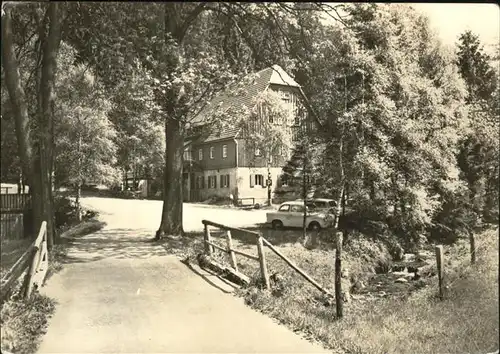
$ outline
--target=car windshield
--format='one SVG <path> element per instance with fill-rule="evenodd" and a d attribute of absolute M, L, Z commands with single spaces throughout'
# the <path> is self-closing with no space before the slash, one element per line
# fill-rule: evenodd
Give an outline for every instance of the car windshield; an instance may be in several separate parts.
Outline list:
<path fill-rule="evenodd" d="M 284 205 L 282 205 L 279 209 L 279 211 L 289 211 L 290 207 L 290 205 L 286 204 Z"/>

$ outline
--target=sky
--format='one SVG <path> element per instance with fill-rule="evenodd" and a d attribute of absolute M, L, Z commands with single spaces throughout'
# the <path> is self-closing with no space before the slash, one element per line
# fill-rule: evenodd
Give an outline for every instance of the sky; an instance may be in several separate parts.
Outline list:
<path fill-rule="evenodd" d="M 447 44 L 452 45 L 456 43 L 459 35 L 468 29 L 479 36 L 482 43 L 487 46 L 498 44 L 500 39 L 500 6 L 490 3 L 411 3 L 413 7 L 429 16 L 432 27 L 436 29 L 443 42 Z"/>
<path fill-rule="evenodd" d="M 494 45 L 498 45 L 500 40 L 500 7 L 493 3 L 408 3 L 418 11 L 424 13 L 430 18 L 430 26 L 435 29 L 444 44 L 452 46 L 456 44 L 459 35 L 468 29 L 479 36 L 487 51 L 492 50 Z M 326 22 L 333 21 L 327 17 Z"/>

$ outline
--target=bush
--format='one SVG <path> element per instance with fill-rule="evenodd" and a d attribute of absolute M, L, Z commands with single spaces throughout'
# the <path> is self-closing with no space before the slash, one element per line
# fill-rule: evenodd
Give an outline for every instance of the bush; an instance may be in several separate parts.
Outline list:
<path fill-rule="evenodd" d="M 1 311 L 1 327 L 2 349 L 17 353 L 35 353 L 38 347 L 40 338 L 46 331 L 48 317 L 54 312 L 55 306 L 55 302 L 46 296 L 40 294 L 35 290 L 29 300 L 21 299 L 13 299 L 3 304 Z"/>
<path fill-rule="evenodd" d="M 351 277 L 351 282 L 362 280 L 371 273 L 387 273 L 391 268 L 393 258 L 391 254 L 390 249 L 386 242 L 381 239 L 376 239 L 367 237 L 355 231 L 349 238 L 345 244 L 346 262 L 349 264 Z"/>
<path fill-rule="evenodd" d="M 77 220 L 77 209 L 75 203 L 70 200 L 69 197 L 63 196 L 55 196 L 54 199 L 54 206 L 55 220 L 56 228 L 60 228 L 72 223 Z"/>

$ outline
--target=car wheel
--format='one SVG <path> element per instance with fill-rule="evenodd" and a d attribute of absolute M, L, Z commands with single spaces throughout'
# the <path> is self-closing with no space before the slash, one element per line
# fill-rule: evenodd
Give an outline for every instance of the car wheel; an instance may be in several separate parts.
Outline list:
<path fill-rule="evenodd" d="M 309 224 L 309 229 L 312 230 L 317 231 L 321 229 L 321 227 L 319 223 L 315 221 L 314 221 Z"/>
<path fill-rule="evenodd" d="M 272 223 L 272 228 L 275 229 L 281 229 L 283 227 L 283 223 L 279 220 L 273 220 Z"/>

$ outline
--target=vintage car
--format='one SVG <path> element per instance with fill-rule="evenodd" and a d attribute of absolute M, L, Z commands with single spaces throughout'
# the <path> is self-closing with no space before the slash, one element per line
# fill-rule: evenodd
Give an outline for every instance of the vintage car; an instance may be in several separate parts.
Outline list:
<path fill-rule="evenodd" d="M 303 215 L 304 207 L 303 202 L 297 201 L 291 201 L 289 202 L 282 203 L 276 211 L 268 212 L 266 215 L 267 222 L 272 225 L 272 227 L 276 229 L 284 227 L 296 227 L 301 228 L 303 225 Z M 318 230 L 322 228 L 327 228 L 333 225 L 334 218 L 331 214 L 327 213 L 311 211 L 308 207 L 306 210 L 306 227 L 313 230 Z"/>
<path fill-rule="evenodd" d="M 335 200 L 331 199 L 323 198 L 312 198 L 310 199 L 306 199 L 306 204 L 310 211 L 319 211 L 328 213 L 334 215 L 336 212 L 336 208 L 337 204 Z M 298 199 L 295 201 L 302 203 L 303 203 L 303 199 Z"/>

